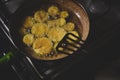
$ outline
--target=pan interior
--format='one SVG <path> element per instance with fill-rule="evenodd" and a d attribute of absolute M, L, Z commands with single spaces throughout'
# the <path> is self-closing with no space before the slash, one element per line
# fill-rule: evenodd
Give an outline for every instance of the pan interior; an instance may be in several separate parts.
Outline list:
<path fill-rule="evenodd" d="M 49 7 L 53 5 L 58 7 L 60 10 L 64 11 L 64 10 L 69 12 L 69 16 L 70 15 L 68 19 L 66 20 L 72 22 L 75 24 L 75 27 L 76 25 L 75 29 L 78 33 L 80 37 L 84 37 L 84 34 L 82 33 L 86 33 L 84 32 L 84 28 L 83 21 L 81 20 L 84 15 L 86 19 L 87 17 L 86 12 L 84 12 L 84 9 L 79 5 L 75 3 L 71 0 L 67 1 L 69 0 L 48 0 L 50 1 L 46 0 L 41 0 L 37 2 L 36 1 L 27 3 L 25 6 L 25 4 L 19 9 L 16 12 L 13 16 L 12 20 L 10 24 L 13 27 L 10 27 L 11 31 L 11 33 L 13 41 L 15 41 L 16 44 L 20 50 L 28 56 L 32 58 L 34 58 L 40 60 L 52 60 L 61 59 L 66 57 L 69 55 L 61 54 L 57 54 L 50 56 L 52 55 L 48 56 L 43 56 L 35 54 L 34 50 L 24 44 L 22 38 L 23 40 L 23 36 L 19 33 L 21 32 L 19 32 L 21 28 L 23 25 L 23 23 L 27 16 L 33 16 L 35 12 L 39 10 L 43 10 L 47 11 Z M 87 18 L 86 24 L 90 23 L 89 22 Z M 87 39 L 85 38 L 87 37 L 83 38 L 83 40 Z M 89 32 L 88 29 L 85 31 Z M 87 36 L 88 33 L 85 34 Z M 69 1 L 66 3 L 64 2 Z M 89 27 L 88 25 L 87 27 Z"/>

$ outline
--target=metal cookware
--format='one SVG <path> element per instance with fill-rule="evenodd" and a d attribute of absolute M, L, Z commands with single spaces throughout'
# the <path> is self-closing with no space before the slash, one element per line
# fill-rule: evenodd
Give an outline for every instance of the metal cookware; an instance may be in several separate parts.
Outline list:
<path fill-rule="evenodd" d="M 19 32 L 20 29 L 23 21 L 26 17 L 26 16 L 33 15 L 34 12 L 42 8 L 45 9 L 49 7 L 51 5 L 55 5 L 64 10 L 66 10 L 70 12 L 71 20 L 72 21 L 78 26 L 76 27 L 81 36 L 81 39 L 85 41 L 87 39 L 89 32 L 90 27 L 88 26 L 90 25 L 89 22 L 89 18 L 87 14 L 87 13 L 82 5 L 77 3 L 76 1 L 72 0 L 32 0 L 28 1 L 19 8 L 8 20 L 8 24 L 7 25 L 4 19 L 5 18 L 0 18 L 0 22 L 1 22 L 3 26 L 1 27 L 6 35 L 10 41 L 11 45 L 21 53 L 25 54 L 25 55 L 38 60 L 55 60 L 65 58 L 70 56 L 64 54 L 56 56 L 50 57 L 40 57 L 36 55 L 29 49 L 26 50 L 21 39 L 21 36 Z"/>

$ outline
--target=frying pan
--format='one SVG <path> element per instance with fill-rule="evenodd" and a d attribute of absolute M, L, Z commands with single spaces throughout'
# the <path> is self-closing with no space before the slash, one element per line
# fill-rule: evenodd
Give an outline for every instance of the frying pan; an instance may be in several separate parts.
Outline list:
<path fill-rule="evenodd" d="M 20 33 L 19 32 L 20 29 L 23 23 L 24 19 L 28 16 L 32 16 L 36 10 L 42 9 L 46 10 L 49 6 L 54 5 L 55 5 L 62 10 L 67 10 L 70 14 L 70 18 L 69 20 L 73 22 L 78 26 L 76 27 L 78 31 L 81 36 L 82 40 L 86 41 L 85 40 L 87 39 L 89 32 L 89 18 L 86 11 L 85 10 L 82 6 L 82 5 L 77 3 L 76 1 L 72 0 L 31 0 L 29 1 L 28 1 L 21 6 L 9 19 L 7 26 L 2 18 L 1 20 L 3 25 L 3 27 L 2 28 L 7 35 L 8 39 L 9 39 L 12 46 L 14 46 L 14 48 L 16 48 L 19 52 L 24 54 L 29 57 L 32 58 L 39 60 L 55 60 L 64 58 L 68 57 L 68 55 L 62 54 L 56 55 L 58 56 L 46 57 L 41 57 L 35 54 L 34 54 L 33 50 L 32 50 L 29 48 L 24 46 L 23 42 L 22 41 L 22 37 Z"/>

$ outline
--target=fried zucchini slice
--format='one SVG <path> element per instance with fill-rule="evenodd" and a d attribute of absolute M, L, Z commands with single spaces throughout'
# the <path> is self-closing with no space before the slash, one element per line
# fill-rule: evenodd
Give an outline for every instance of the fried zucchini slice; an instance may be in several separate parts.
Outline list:
<path fill-rule="evenodd" d="M 59 14 L 59 8 L 56 6 L 53 5 L 48 8 L 48 12 L 50 16 L 55 16 Z"/>
<path fill-rule="evenodd" d="M 29 16 L 27 17 L 26 17 L 24 22 L 23 25 L 25 28 L 31 28 L 33 26 L 34 22 L 34 21 L 33 17 Z"/>
<path fill-rule="evenodd" d="M 23 43 L 24 43 L 29 46 L 30 44 L 31 46 L 34 40 L 34 35 L 32 34 L 26 34 L 23 38 Z"/>
<path fill-rule="evenodd" d="M 54 27 L 59 27 L 59 25 L 58 20 L 50 20 L 48 22 L 47 20 L 48 27 L 51 27 L 49 28 Z"/>
<path fill-rule="evenodd" d="M 36 11 L 34 14 L 34 19 L 38 22 L 45 22 L 49 17 L 48 13 L 43 10 L 38 10 L 40 11 Z"/>
<path fill-rule="evenodd" d="M 66 24 L 66 20 L 63 18 L 57 18 L 59 19 L 51 20 L 47 21 L 48 26 L 51 27 L 58 27 L 62 26 Z"/>
<path fill-rule="evenodd" d="M 57 42 L 61 40 L 64 36 L 66 33 L 66 32 L 63 28 L 57 27 L 53 27 L 55 28 L 52 28 L 49 30 L 47 35 L 49 39 L 50 39 L 55 42 Z"/>
<path fill-rule="evenodd" d="M 37 37 L 42 37 L 46 35 L 48 31 L 48 29 L 49 29 L 47 25 L 43 23 L 37 23 L 35 24 L 34 24 L 31 30 L 31 33 L 35 35 Z"/>
<path fill-rule="evenodd" d="M 69 32 L 69 31 L 73 31 L 75 27 L 75 24 L 73 22 L 69 22 L 63 26 L 64 29 Z"/>
<path fill-rule="evenodd" d="M 65 18 L 59 18 L 58 21 L 59 26 L 62 26 L 66 24 L 66 22 Z"/>
<path fill-rule="evenodd" d="M 61 19 L 62 18 L 66 18 L 69 17 L 69 13 L 66 11 L 61 11 L 60 14 Z"/>
<path fill-rule="evenodd" d="M 33 43 L 33 49 L 36 53 L 41 55 L 48 54 L 51 52 L 53 45 L 52 41 L 49 39 L 45 37 L 40 38 L 36 39 Z"/>

